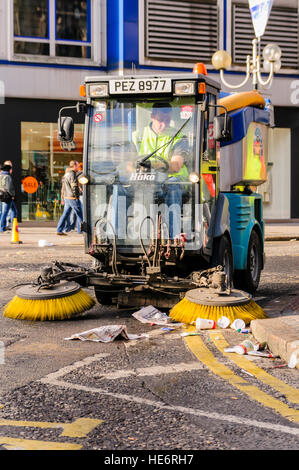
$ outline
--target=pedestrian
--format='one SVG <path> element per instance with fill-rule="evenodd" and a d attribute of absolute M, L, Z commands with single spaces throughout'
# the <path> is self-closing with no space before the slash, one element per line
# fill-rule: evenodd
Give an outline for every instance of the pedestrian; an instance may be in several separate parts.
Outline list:
<path fill-rule="evenodd" d="M 73 219 L 77 219 L 76 218 L 74 211 L 72 210 L 69 216 L 65 220 L 64 226 L 62 229 L 63 232 L 66 233 L 70 232 L 73 228 L 72 226 L 73 224 Z M 61 195 L 61 203 L 64 207 L 65 202 L 64 199 L 64 186 L 65 188 L 64 181 L 64 176 L 62 180 Z M 65 176 L 71 169 L 72 168 L 68 167 L 65 170 Z"/>
<path fill-rule="evenodd" d="M 61 235 L 66 236 L 65 229 L 66 223 L 69 223 L 71 213 L 74 211 L 77 217 L 77 222 L 79 228 L 82 223 L 83 217 L 81 205 L 79 198 L 80 194 L 79 186 L 76 174 L 78 170 L 78 161 L 71 161 L 69 166 L 69 170 L 65 173 L 62 184 L 62 192 L 64 200 L 64 210 L 62 215 L 58 223 L 57 228 L 57 235 Z M 77 233 L 81 233 L 80 228 Z"/>
<path fill-rule="evenodd" d="M 81 203 L 82 213 L 83 211 L 83 187 L 81 183 L 80 185 L 79 179 L 82 174 L 83 176 L 83 164 L 80 162 L 78 166 L 77 179 L 78 179 L 80 195 L 79 198 Z"/>
<path fill-rule="evenodd" d="M 12 230 L 13 220 L 14 216 L 16 218 L 18 217 L 17 206 L 16 208 L 15 198 L 14 198 L 11 203 L 11 209 L 10 209 L 7 217 L 6 226 L 7 230 Z M 8 165 L 12 167 L 11 168 L 10 174 L 13 180 L 13 175 L 12 177 L 13 171 L 13 165 L 11 161 L 9 160 L 8 160 L 4 162 L 4 165 Z"/>
<path fill-rule="evenodd" d="M 6 165 L 4 164 L 0 173 L 0 188 L 2 195 L 2 211 L 0 223 L 0 233 L 6 232 L 7 228 L 6 224 L 8 213 L 12 210 L 12 216 L 11 214 L 12 219 L 17 218 L 17 214 L 16 207 L 14 202 L 15 194 L 15 190 L 11 176 L 12 168 L 10 165 Z"/>
<path fill-rule="evenodd" d="M 73 210 L 70 215 L 69 222 L 67 223 L 67 227 L 65 231 L 65 232 L 69 232 L 73 230 L 75 230 L 75 226 L 77 225 L 77 232 L 80 233 L 81 231 L 81 222 L 79 222 L 75 212 Z M 79 198 L 81 205 L 82 215 L 83 213 L 83 188 L 79 181 L 79 177 L 83 174 L 83 164 L 80 162 L 78 165 L 78 170 L 76 174 L 78 182 L 80 195 Z"/>

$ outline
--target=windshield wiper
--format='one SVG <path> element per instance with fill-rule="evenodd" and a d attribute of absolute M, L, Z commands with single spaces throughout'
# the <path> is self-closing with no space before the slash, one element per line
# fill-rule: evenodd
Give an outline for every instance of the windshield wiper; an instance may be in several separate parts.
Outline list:
<path fill-rule="evenodd" d="M 144 163 L 150 158 L 156 154 L 157 152 L 165 147 L 166 148 L 173 142 L 178 135 L 183 129 L 187 124 L 190 121 L 191 117 L 189 117 L 183 124 L 179 130 L 175 133 L 171 139 L 160 147 L 154 150 L 154 151 L 147 155 L 143 158 L 137 163 L 141 166 L 143 166 L 143 162 Z"/>

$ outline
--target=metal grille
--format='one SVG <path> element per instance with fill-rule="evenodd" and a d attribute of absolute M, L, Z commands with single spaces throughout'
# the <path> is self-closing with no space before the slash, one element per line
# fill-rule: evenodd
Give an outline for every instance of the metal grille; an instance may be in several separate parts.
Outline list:
<path fill-rule="evenodd" d="M 212 55 L 218 49 L 218 10 L 216 1 L 210 2 L 200 2 L 168 0 L 145 0 L 145 54 L 147 58 L 166 61 L 187 62 L 200 62 L 210 63 Z"/>
<path fill-rule="evenodd" d="M 262 48 L 270 42 L 275 42 L 282 48 L 282 67 L 292 69 L 299 69 L 298 29 L 299 25 L 298 18 L 298 10 L 293 8 L 272 8 L 271 12 L 264 36 L 260 39 Z M 246 61 L 246 56 L 252 52 L 252 40 L 255 36 L 250 13 L 248 6 L 233 4 L 232 24 L 233 38 L 232 36 L 233 62 L 236 64 L 240 64 L 244 65 Z"/>

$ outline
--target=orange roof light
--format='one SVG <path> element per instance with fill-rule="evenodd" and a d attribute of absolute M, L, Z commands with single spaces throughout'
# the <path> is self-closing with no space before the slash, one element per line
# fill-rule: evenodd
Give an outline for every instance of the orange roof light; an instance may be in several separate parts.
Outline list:
<path fill-rule="evenodd" d="M 199 62 L 200 63 L 196 63 L 193 69 L 193 73 L 195 73 L 202 74 L 207 76 L 208 75 L 206 67 L 204 64 Z"/>
<path fill-rule="evenodd" d="M 198 93 L 201 94 L 205 94 L 206 92 L 206 84 L 205 82 L 202 82 L 198 83 Z"/>
<path fill-rule="evenodd" d="M 86 89 L 85 85 L 81 85 L 80 88 L 80 96 L 82 97 L 86 97 Z"/>

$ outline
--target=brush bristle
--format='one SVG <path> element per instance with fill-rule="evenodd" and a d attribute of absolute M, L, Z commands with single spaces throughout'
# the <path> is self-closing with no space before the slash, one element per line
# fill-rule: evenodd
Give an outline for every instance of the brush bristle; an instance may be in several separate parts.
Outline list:
<path fill-rule="evenodd" d="M 227 306 L 207 306 L 194 303 L 185 298 L 173 307 L 169 314 L 172 319 L 178 322 L 188 323 L 189 324 L 193 322 L 198 318 L 207 319 L 217 321 L 220 317 L 225 316 L 232 322 L 236 319 L 242 319 L 248 325 L 253 319 L 262 319 L 266 318 L 265 313 L 261 307 L 252 300 L 243 305 Z"/>
<path fill-rule="evenodd" d="M 28 300 L 15 296 L 7 305 L 4 310 L 3 315 L 5 317 L 21 320 L 38 321 L 65 320 L 78 315 L 88 310 L 94 306 L 95 302 L 86 292 L 81 289 L 80 291 L 73 295 L 56 299 L 40 300 Z"/>

